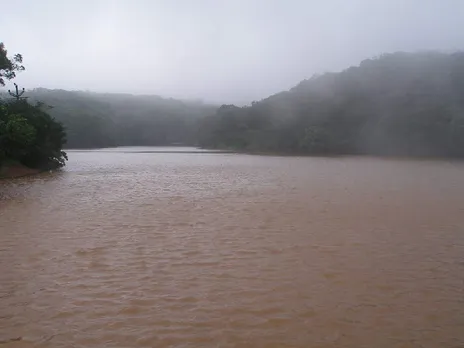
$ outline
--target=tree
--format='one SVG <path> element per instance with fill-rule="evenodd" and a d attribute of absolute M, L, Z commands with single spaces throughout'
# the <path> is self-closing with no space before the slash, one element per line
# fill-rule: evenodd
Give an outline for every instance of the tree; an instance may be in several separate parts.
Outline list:
<path fill-rule="evenodd" d="M 10 80 L 16 77 L 16 72 L 25 70 L 25 68 L 22 64 L 23 58 L 21 54 L 15 54 L 11 59 L 7 55 L 7 51 L 4 45 L 1 41 L 0 43 L 0 86 L 5 86 L 5 79 Z"/>
<path fill-rule="evenodd" d="M 43 110 L 42 111 L 43 103 L 38 103 L 34 105 L 30 104 L 17 93 L 14 100 L 4 101 L 0 100 L 0 166 L 6 161 L 18 162 L 28 167 L 43 169 L 49 169 L 58 168 L 64 166 L 67 159 L 66 153 L 61 150 L 66 141 L 66 135 L 63 126 Z M 0 85 L 5 85 L 5 79 L 9 80 L 15 77 L 15 72 L 24 70 L 22 63 L 22 56 L 18 54 L 11 59 L 7 58 L 7 52 L 4 47 L 3 43 L 0 43 Z"/>
<path fill-rule="evenodd" d="M 54 169 L 64 166 L 67 159 L 66 153 L 61 149 L 66 142 L 66 134 L 62 125 L 54 120 L 51 116 L 41 109 L 41 105 L 32 105 L 23 100 L 4 103 L 1 108 L 0 120 L 3 120 L 3 127 L 0 127 L 0 139 L 3 139 L 2 146 L 5 150 L 4 157 L 17 161 L 28 167 L 43 169 Z"/>

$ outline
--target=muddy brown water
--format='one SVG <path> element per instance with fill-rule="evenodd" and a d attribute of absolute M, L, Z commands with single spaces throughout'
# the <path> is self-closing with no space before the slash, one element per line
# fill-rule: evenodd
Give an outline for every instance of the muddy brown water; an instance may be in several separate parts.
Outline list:
<path fill-rule="evenodd" d="M 0 182 L 0 347 L 346 347 L 350 348 L 431 347 L 464 347 L 464 164 L 444 161 L 386 160 L 371 158 L 299 158 L 201 153 L 150 153 L 150 149 L 115 149 L 104 151 L 71 152 L 65 171 Z"/>

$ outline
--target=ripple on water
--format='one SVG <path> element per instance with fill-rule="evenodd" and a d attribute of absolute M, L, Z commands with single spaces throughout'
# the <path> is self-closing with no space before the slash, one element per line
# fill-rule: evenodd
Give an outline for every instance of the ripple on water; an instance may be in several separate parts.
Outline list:
<path fill-rule="evenodd" d="M 463 325 L 464 239 L 461 229 L 464 206 L 464 178 L 462 165 L 423 161 L 417 162 L 353 158 L 326 159 L 265 157 L 223 154 L 102 153 L 96 152 L 72 153 L 66 170 L 57 174 L 0 182 L 0 339 L 5 347 L 357 347 L 464 347 Z"/>

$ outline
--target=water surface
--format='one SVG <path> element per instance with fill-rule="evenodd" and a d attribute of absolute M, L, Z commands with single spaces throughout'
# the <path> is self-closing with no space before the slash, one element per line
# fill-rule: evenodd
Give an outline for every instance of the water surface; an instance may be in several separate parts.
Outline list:
<path fill-rule="evenodd" d="M 157 149 L 70 151 L 68 167 L 61 172 L 0 182 L 0 340 L 3 347 L 375 347 L 464 347 L 464 164 L 441 161 L 382 160 L 371 158 L 300 158 L 201 153 L 161 153 Z M 20 342 L 7 340 L 21 337 Z"/>

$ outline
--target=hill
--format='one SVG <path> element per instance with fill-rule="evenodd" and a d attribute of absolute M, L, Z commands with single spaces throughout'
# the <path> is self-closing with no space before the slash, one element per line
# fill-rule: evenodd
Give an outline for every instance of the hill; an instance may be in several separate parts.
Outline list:
<path fill-rule="evenodd" d="M 202 146 L 243 150 L 325 155 L 334 154 L 359 154 L 413 156 L 464 156 L 464 52 L 449 54 L 434 52 L 409 53 L 399 52 L 365 60 L 359 66 L 350 68 L 338 73 L 326 73 L 303 81 L 289 91 L 282 92 L 243 108 L 232 105 L 222 105 L 215 114 L 202 120 L 202 131 L 199 141 Z"/>
<path fill-rule="evenodd" d="M 349 68 L 339 73 L 327 73 L 304 80 L 290 90 L 279 93 L 245 107 L 230 105 L 215 106 L 192 101 L 183 101 L 158 97 L 57 90 L 39 88 L 27 92 L 30 102 L 39 101 L 51 106 L 47 112 L 64 125 L 67 133 L 67 148 L 89 148 L 144 145 L 148 146 L 181 144 L 243 151 L 319 155 L 355 154 L 404 156 L 464 157 L 464 53 L 460 52 L 450 54 L 435 52 L 406 53 L 398 52 L 362 61 L 359 66 Z"/>
<path fill-rule="evenodd" d="M 30 101 L 40 101 L 52 107 L 47 112 L 64 125 L 67 133 L 67 148 L 92 148 L 116 146 L 157 145 L 167 145 L 175 143 L 192 144 L 196 142 L 196 125 L 199 118 L 214 113 L 216 107 L 198 102 L 167 99 L 156 96 L 138 96 L 127 94 L 107 94 L 88 92 L 57 90 L 39 88 L 27 92 Z"/>

